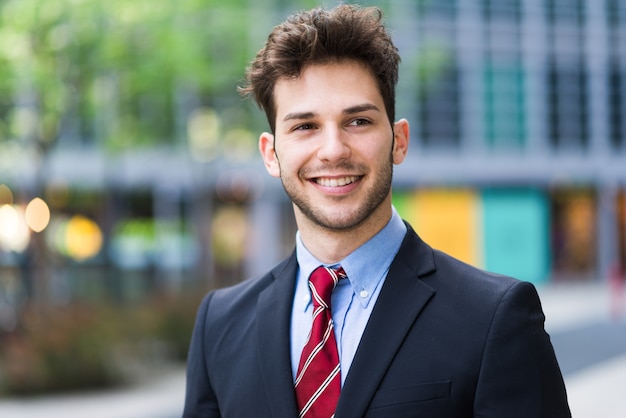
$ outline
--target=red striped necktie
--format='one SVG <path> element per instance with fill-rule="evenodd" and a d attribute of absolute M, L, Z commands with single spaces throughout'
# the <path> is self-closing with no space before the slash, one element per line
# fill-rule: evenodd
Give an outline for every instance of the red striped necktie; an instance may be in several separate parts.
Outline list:
<path fill-rule="evenodd" d="M 341 387 L 340 365 L 331 312 L 331 295 L 339 279 L 346 277 L 344 270 L 340 267 L 336 268 L 328 268 L 320 266 L 311 275 L 309 279 L 309 286 L 311 290 L 313 305 L 313 323 L 309 338 L 303 349 L 299 364 L 295 385 L 298 406 L 301 418 L 333 418 Z"/>

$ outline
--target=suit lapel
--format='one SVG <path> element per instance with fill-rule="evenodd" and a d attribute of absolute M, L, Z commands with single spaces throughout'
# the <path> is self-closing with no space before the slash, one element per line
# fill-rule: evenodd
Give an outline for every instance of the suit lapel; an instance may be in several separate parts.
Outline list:
<path fill-rule="evenodd" d="M 434 294 L 434 290 L 417 278 L 435 269 L 432 251 L 409 227 L 400 250 L 391 265 L 389 272 L 365 330 L 346 379 L 337 408 L 336 417 L 362 417 L 388 367 L 410 328 L 423 308 Z"/>
<path fill-rule="evenodd" d="M 290 354 L 290 340 L 289 333 L 292 304 L 297 268 L 295 252 L 291 257 L 277 267 L 270 273 L 275 281 L 259 295 L 257 306 L 257 333 L 259 365 L 266 395 L 274 417 L 298 416 L 292 377 Z"/>

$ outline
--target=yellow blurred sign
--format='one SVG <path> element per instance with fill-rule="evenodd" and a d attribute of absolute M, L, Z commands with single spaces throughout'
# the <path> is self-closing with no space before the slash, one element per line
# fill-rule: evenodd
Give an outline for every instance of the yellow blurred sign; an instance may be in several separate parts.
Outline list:
<path fill-rule="evenodd" d="M 394 198 L 394 203 L 400 215 L 412 225 L 420 237 L 434 248 L 441 250 L 467 263 L 474 265 L 482 265 L 482 260 L 480 240 L 480 200 L 475 191 L 467 189 L 426 189 L 406 194 L 401 194 Z"/>

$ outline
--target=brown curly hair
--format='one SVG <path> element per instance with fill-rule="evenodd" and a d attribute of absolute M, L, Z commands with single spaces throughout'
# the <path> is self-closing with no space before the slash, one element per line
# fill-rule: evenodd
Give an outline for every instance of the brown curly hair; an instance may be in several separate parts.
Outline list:
<path fill-rule="evenodd" d="M 252 96 L 266 115 L 272 132 L 275 132 L 276 109 L 273 96 L 274 87 L 278 79 L 298 77 L 306 66 L 345 60 L 355 60 L 368 67 L 376 79 L 391 125 L 395 119 L 395 90 L 398 79 L 399 54 L 382 22 L 382 11 L 375 7 L 364 7 L 344 4 L 329 10 L 321 8 L 317 8 L 292 15 L 284 22 L 275 27 L 268 37 L 266 44 L 259 52 L 246 70 L 244 84 L 239 87 L 239 93 L 244 97 Z"/>

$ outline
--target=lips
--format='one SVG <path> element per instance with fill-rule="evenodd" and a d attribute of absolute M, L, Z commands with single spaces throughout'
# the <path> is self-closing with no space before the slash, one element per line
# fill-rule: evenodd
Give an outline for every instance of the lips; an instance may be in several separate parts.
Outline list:
<path fill-rule="evenodd" d="M 344 176 L 346 177 L 330 178 L 320 177 L 315 179 L 315 182 L 320 185 L 326 187 L 340 187 L 345 186 L 354 182 L 358 180 L 359 176 Z"/>

